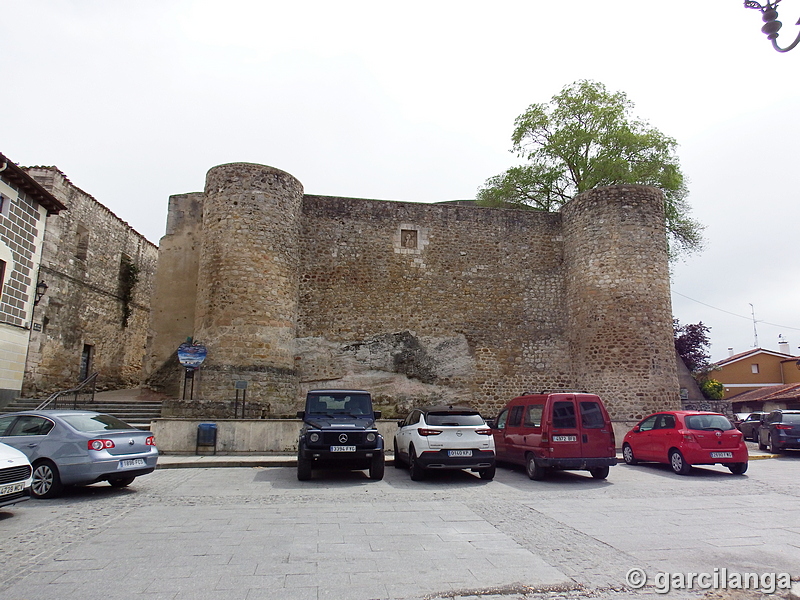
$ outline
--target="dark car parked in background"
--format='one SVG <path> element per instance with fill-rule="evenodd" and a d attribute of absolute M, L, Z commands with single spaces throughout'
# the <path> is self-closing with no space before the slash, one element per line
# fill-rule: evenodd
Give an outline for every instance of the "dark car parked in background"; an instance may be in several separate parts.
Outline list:
<path fill-rule="evenodd" d="M 745 440 L 758 441 L 758 434 L 763 418 L 769 413 L 761 412 L 751 412 L 745 419 L 737 424 L 738 429 L 742 432 Z"/>
<path fill-rule="evenodd" d="M 763 421 L 759 431 L 758 438 L 759 449 L 764 450 L 768 448 L 772 453 L 777 453 L 787 448 L 800 449 L 800 410 L 773 410 Z"/>

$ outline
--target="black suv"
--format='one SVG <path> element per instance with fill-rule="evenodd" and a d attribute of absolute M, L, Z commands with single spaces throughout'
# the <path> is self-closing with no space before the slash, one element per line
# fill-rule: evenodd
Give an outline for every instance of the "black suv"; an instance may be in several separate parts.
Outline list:
<path fill-rule="evenodd" d="M 800 410 L 774 410 L 764 419 L 758 432 L 758 439 L 759 449 L 766 450 L 768 446 L 771 452 L 776 453 L 788 448 L 800 449 Z"/>
<path fill-rule="evenodd" d="M 384 473 L 384 440 L 377 430 L 375 422 L 382 414 L 373 410 L 370 392 L 360 390 L 318 389 L 307 392 L 305 411 L 298 411 L 297 416 L 303 420 L 303 426 L 299 434 L 298 449 L 297 476 L 299 480 L 309 480 L 313 469 L 332 468 L 343 468 L 355 470 L 369 469 L 370 480 L 382 480 Z"/>

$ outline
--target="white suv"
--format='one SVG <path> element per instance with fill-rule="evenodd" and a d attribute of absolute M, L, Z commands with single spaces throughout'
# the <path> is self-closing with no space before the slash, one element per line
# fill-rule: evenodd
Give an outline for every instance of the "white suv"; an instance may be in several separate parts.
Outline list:
<path fill-rule="evenodd" d="M 413 410 L 405 420 L 399 422 L 394 441 L 394 464 L 397 469 L 405 465 L 409 467 L 411 479 L 416 481 L 424 478 L 426 470 L 443 469 L 470 469 L 479 473 L 482 480 L 492 480 L 495 474 L 495 448 L 491 430 L 477 410 L 462 406 L 433 406 L 426 408 Z"/>

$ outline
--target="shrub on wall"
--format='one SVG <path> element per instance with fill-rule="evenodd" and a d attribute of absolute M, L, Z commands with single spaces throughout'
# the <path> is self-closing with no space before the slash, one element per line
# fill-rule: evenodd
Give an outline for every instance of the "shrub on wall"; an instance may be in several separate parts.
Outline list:
<path fill-rule="evenodd" d="M 724 385 L 720 382 L 714 379 L 706 379 L 700 383 L 700 389 L 706 399 L 713 400 L 719 400 L 723 398 L 724 394 Z"/>

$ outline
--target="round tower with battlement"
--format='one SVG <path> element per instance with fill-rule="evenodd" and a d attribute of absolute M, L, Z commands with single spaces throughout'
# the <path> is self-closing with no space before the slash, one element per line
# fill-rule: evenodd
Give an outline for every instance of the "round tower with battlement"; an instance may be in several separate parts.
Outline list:
<path fill-rule="evenodd" d="M 194 332 L 195 341 L 207 347 L 207 358 L 195 381 L 195 397 L 203 401 L 231 402 L 236 394 L 235 381 L 246 381 L 248 417 L 262 413 L 278 413 L 294 408 L 297 396 L 297 378 L 294 364 L 300 265 L 299 233 L 303 188 L 300 182 L 288 173 L 268 166 L 245 163 L 233 163 L 214 167 L 207 173 L 203 211 L 203 239 L 199 262 Z"/>
<path fill-rule="evenodd" d="M 595 189 L 581 194 L 562 207 L 568 332 L 573 377 L 576 387 L 601 395 L 605 399 L 613 420 L 634 420 L 652 411 L 679 408 L 679 385 L 677 380 L 670 296 L 670 280 L 665 221 L 663 192 L 654 188 L 636 185 L 619 185 Z"/>

